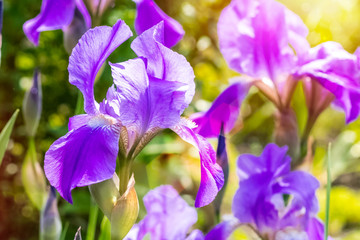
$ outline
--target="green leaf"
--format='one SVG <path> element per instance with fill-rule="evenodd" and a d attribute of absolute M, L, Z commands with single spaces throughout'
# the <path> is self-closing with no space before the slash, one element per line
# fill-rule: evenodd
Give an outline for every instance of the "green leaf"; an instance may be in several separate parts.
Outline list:
<path fill-rule="evenodd" d="M 328 238 L 328 234 L 329 216 L 330 201 L 331 183 L 331 174 L 330 170 L 331 158 L 331 143 L 329 143 L 328 147 L 328 151 L 327 168 L 327 181 L 326 198 L 325 223 L 324 239 L 327 240 Z"/>
<path fill-rule="evenodd" d="M 12 130 L 14 126 L 15 121 L 19 112 L 19 110 L 17 109 L 12 116 L 3 129 L 0 134 L 0 166 L 3 158 L 9 141 Z"/>

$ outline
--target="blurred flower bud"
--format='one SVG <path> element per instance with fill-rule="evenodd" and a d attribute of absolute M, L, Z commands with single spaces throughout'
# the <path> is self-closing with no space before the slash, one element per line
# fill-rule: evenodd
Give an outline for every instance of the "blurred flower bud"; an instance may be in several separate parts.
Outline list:
<path fill-rule="evenodd" d="M 107 180 L 96 184 L 90 185 L 89 188 L 91 194 L 93 198 L 97 204 L 104 214 L 104 215 L 108 217 L 108 219 L 111 219 L 111 213 L 118 199 L 120 199 L 119 186 L 119 180 L 118 176 L 114 173 L 113 178 Z"/>
<path fill-rule="evenodd" d="M 36 208 L 40 210 L 43 206 L 47 198 L 47 189 L 45 177 L 44 173 L 42 168 L 37 160 L 37 158 L 34 140 L 30 138 L 28 150 L 23 163 L 22 168 L 22 180 L 24 187 L 26 193 L 33 204 Z"/>
<path fill-rule="evenodd" d="M 139 205 L 136 191 L 134 187 L 135 181 L 133 175 L 128 183 L 128 187 L 126 191 L 116 202 L 111 214 L 111 220 L 110 218 L 111 226 L 111 240 L 123 239 L 127 234 L 130 230 L 134 224 L 138 216 L 139 210 Z"/>
<path fill-rule="evenodd" d="M 218 221 L 220 221 L 220 211 L 222 200 L 226 189 L 227 181 L 228 183 L 229 171 L 228 158 L 226 148 L 226 139 L 224 135 L 224 127 L 222 123 L 220 133 L 218 137 L 218 141 L 217 152 L 216 157 L 217 155 L 217 162 L 221 167 L 223 171 L 224 175 L 224 184 L 222 188 L 219 192 L 214 201 L 214 204 L 216 216 Z"/>
<path fill-rule="evenodd" d="M 81 231 L 81 227 L 79 227 L 75 235 L 74 240 L 82 240 Z"/>
<path fill-rule="evenodd" d="M 54 187 L 51 187 L 47 201 L 41 213 L 40 224 L 40 239 L 43 240 L 55 240 L 60 239 L 61 232 L 62 228 L 62 226 L 60 218 L 58 211 L 57 204 L 56 191 Z"/>
<path fill-rule="evenodd" d="M 32 137 L 35 136 L 39 123 L 42 110 L 42 96 L 41 83 L 39 71 L 35 69 L 33 80 L 33 84 L 29 91 L 26 92 L 23 102 L 23 117 L 24 117 L 27 134 Z"/>
<path fill-rule="evenodd" d="M 71 54 L 72 50 L 76 45 L 83 34 L 87 31 L 88 27 L 87 28 L 86 22 L 82 14 L 79 10 L 80 9 L 76 8 L 72 22 L 66 27 L 63 29 L 64 35 L 64 46 L 66 51 L 70 54 Z"/>
<path fill-rule="evenodd" d="M 276 143 L 280 146 L 288 145 L 289 149 L 288 153 L 293 159 L 297 159 L 299 155 L 300 146 L 298 134 L 298 130 L 296 116 L 293 110 L 288 108 L 281 111 L 277 111 L 275 115 L 275 134 L 274 138 Z"/>

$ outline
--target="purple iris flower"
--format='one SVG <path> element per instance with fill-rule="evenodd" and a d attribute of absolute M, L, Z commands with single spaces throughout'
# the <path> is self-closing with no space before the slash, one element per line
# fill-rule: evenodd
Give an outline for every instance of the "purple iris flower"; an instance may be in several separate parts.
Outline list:
<path fill-rule="evenodd" d="M 267 78 L 272 80 L 275 84 L 279 84 L 280 79 L 284 74 L 288 74 L 296 64 L 297 57 L 295 52 L 300 55 L 308 50 L 309 46 L 306 37 L 308 33 L 308 29 L 302 21 L 299 16 L 289 10 L 279 2 L 272 0 L 261 0 L 257 1 L 247 0 L 233 0 L 222 12 L 218 22 L 218 32 L 220 48 L 221 52 L 231 68 L 240 73 L 245 74 L 254 78 Z"/>
<path fill-rule="evenodd" d="M 309 108 L 309 115 L 314 114 L 310 111 L 315 111 L 314 115 L 310 121 L 315 121 L 318 115 L 332 102 L 345 111 L 347 124 L 356 119 L 360 112 L 359 100 L 360 80 L 359 54 L 352 55 L 348 53 L 337 43 L 328 42 L 311 49 L 306 39 L 308 30 L 300 17 L 275 0 L 261 0 L 257 1 L 247 0 L 234 0 L 223 10 L 218 23 L 218 31 L 220 50 L 231 68 L 239 73 L 247 75 L 252 79 L 252 83 L 256 86 L 281 110 L 288 108 L 298 80 L 302 79 L 305 83 L 307 101 L 312 104 Z"/>
<path fill-rule="evenodd" d="M 187 233 L 191 226 L 197 222 L 197 214 L 196 209 L 188 205 L 186 201 L 181 198 L 176 190 L 171 185 L 163 185 L 147 193 L 143 199 L 147 214 L 138 224 L 134 226 L 125 239 L 126 240 L 131 240 L 144 239 L 145 235 L 149 234 L 151 239 L 166 239 L 170 240 L 181 239 L 187 239 L 186 237 Z M 197 231 L 193 234 L 200 234 Z"/>
<path fill-rule="evenodd" d="M 139 240 L 144 239 L 145 236 L 150 236 L 151 239 L 184 240 L 219 240 L 226 239 L 237 226 L 239 225 L 237 219 L 230 219 L 218 225 L 207 234 L 205 235 L 200 230 L 196 229 L 192 230 L 190 234 L 187 234 L 192 226 L 197 222 L 197 213 L 195 208 L 189 206 L 186 202 L 171 185 L 163 185 L 147 193 L 143 199 L 148 214 L 137 224 L 135 224 L 125 238 L 125 240 Z"/>
<path fill-rule="evenodd" d="M 336 106 L 344 110 L 346 117 L 346 122 L 348 123 L 356 119 L 360 112 L 360 56 L 355 54 L 351 54 L 344 50 L 340 44 L 335 42 L 325 42 L 313 48 L 299 60 L 299 66 L 294 73 L 298 78 L 303 77 L 309 77 L 304 80 L 305 92 L 307 96 L 307 104 L 310 110 L 316 114 L 320 112 L 332 102 Z"/>
<path fill-rule="evenodd" d="M 249 154 L 243 154 L 239 156 L 237 163 L 237 172 L 240 180 L 239 187 L 234 197 L 232 208 L 234 215 L 239 222 L 229 221 L 221 224 L 213 229 L 228 235 L 240 224 L 248 224 L 252 226 L 260 236 L 270 240 L 277 239 L 281 239 L 318 240 L 323 239 L 324 228 L 321 222 L 315 216 L 318 211 L 318 202 L 315 193 L 319 185 L 315 177 L 303 171 L 290 171 L 290 158 L 287 154 L 287 147 L 279 147 L 274 144 L 268 144 L 260 156 L 256 156 Z"/>
<path fill-rule="evenodd" d="M 195 131 L 199 134 L 206 138 L 211 138 L 218 137 L 220 133 L 221 127 L 224 124 L 224 133 L 228 133 L 232 130 L 239 115 L 241 103 L 244 100 L 251 85 L 249 82 L 243 81 L 239 81 L 231 85 L 220 94 L 214 101 L 212 105 L 209 110 L 205 112 L 200 112 L 194 114 L 189 118 L 197 124 Z"/>
<path fill-rule="evenodd" d="M 45 155 L 45 173 L 50 182 L 68 202 L 72 202 L 71 191 L 74 187 L 85 186 L 103 181 L 112 177 L 115 171 L 116 159 L 119 154 L 119 161 L 132 161 L 145 145 L 162 129 L 169 128 L 175 132 L 184 140 L 192 144 L 199 150 L 201 162 L 201 182 L 195 203 L 196 208 L 209 204 L 213 200 L 223 184 L 223 173 L 220 166 L 216 162 L 216 153 L 208 142 L 201 136 L 194 133 L 192 129 L 194 127 L 192 121 L 179 117 L 191 101 L 195 91 L 194 74 L 190 65 L 183 56 L 164 46 L 164 26 L 162 22 L 146 31 L 132 42 L 131 47 L 139 57 L 120 63 L 110 63 L 114 84 L 110 87 L 104 100 L 99 105 L 94 98 L 94 82 L 96 75 L 108 56 L 122 43 L 129 38 L 132 34 L 128 26 L 121 19 L 112 28 L 104 26 L 94 28 L 85 33 L 73 51 L 69 63 L 69 81 L 83 93 L 85 114 L 72 117 L 69 122 L 69 133 L 55 141 Z"/>
<path fill-rule="evenodd" d="M 66 27 L 70 25 L 74 17 L 75 11 L 79 11 L 82 15 L 85 21 L 87 28 L 91 28 L 91 19 L 89 14 L 82 0 L 43 0 L 41 8 L 41 12 L 34 18 L 27 21 L 23 26 L 24 32 L 27 37 L 36 47 L 39 43 L 39 38 L 40 32 L 45 31 L 61 29 L 66 29 Z"/>
<path fill-rule="evenodd" d="M 162 21 L 164 21 L 164 45 L 169 48 L 170 48 L 177 44 L 182 38 L 185 32 L 182 27 L 178 22 L 167 15 L 159 8 L 153 0 L 132 0 L 136 3 L 137 9 L 137 13 L 135 21 L 135 29 L 138 35 Z"/>

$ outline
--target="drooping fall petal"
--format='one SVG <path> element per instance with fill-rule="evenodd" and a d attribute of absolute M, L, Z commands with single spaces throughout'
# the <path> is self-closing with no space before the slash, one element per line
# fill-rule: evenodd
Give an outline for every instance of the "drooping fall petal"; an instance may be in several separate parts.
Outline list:
<path fill-rule="evenodd" d="M 120 131 L 118 125 L 103 117 L 99 116 L 90 120 L 88 124 L 80 127 L 69 132 L 64 136 L 55 141 L 48 150 L 45 155 L 44 165 L 45 173 L 51 185 L 55 187 L 63 198 L 72 203 L 71 190 L 76 187 L 81 186 L 85 186 L 103 181 L 112 177 L 115 170 L 116 160 L 118 149 L 118 144 Z"/>

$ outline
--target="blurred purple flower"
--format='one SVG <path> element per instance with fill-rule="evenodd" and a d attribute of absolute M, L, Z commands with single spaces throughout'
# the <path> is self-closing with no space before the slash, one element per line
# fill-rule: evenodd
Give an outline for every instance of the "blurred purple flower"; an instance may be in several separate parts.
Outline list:
<path fill-rule="evenodd" d="M 137 13 L 135 21 L 135 29 L 138 35 L 162 21 L 164 21 L 164 45 L 169 48 L 170 48 L 177 44 L 181 39 L 185 33 L 182 27 L 178 22 L 167 15 L 159 8 L 153 0 L 132 0 L 136 3 L 137 9 Z"/>
<path fill-rule="evenodd" d="M 218 32 L 220 48 L 221 52 L 231 68 L 240 73 L 248 75 L 254 78 L 268 78 L 276 83 L 279 77 L 290 72 L 295 65 L 297 58 L 295 52 L 299 55 L 305 52 L 309 47 L 306 37 L 308 33 L 308 29 L 300 18 L 294 13 L 278 2 L 273 0 L 261 0 L 257 1 L 249 0 L 233 0 L 222 12 L 218 24 Z"/>
<path fill-rule="evenodd" d="M 45 31 L 61 29 L 65 30 L 64 29 L 70 25 L 73 19 L 76 9 L 81 13 L 85 21 L 87 29 L 91 27 L 91 19 L 89 14 L 82 0 L 43 0 L 41 8 L 41 11 L 35 18 L 31 19 L 24 23 L 23 28 L 24 32 L 27 37 L 36 47 L 39 43 L 39 38 L 40 32 Z"/>
<path fill-rule="evenodd" d="M 290 158 L 287 154 L 287 147 L 279 147 L 274 144 L 268 144 L 260 156 L 256 156 L 249 154 L 244 154 L 240 155 L 237 163 L 237 172 L 240 179 L 239 188 L 234 197 L 232 208 L 234 214 L 237 219 L 239 224 L 249 224 L 263 237 L 270 239 L 287 239 L 291 236 L 297 239 L 308 239 L 317 240 L 323 239 L 323 226 L 315 216 L 318 210 L 318 203 L 315 192 L 320 185 L 314 176 L 302 171 L 290 171 Z M 235 230 L 224 223 L 222 227 L 224 233 Z M 233 222 L 229 222 L 234 226 L 237 225 Z"/>
<path fill-rule="evenodd" d="M 239 226 L 238 221 L 233 218 L 218 225 L 205 236 L 200 230 L 196 229 L 186 236 L 191 226 L 197 222 L 197 213 L 195 209 L 191 207 L 181 198 L 176 190 L 170 185 L 163 185 L 147 193 L 143 200 L 148 214 L 137 224 L 133 226 L 133 227 L 125 238 L 125 240 L 142 240 L 145 236 L 149 235 L 150 239 L 159 239 L 176 240 L 180 239 L 191 240 L 217 240 L 225 239 L 230 235 L 233 230 Z"/>
<path fill-rule="evenodd" d="M 171 240 L 180 239 L 185 239 L 187 233 L 191 226 L 197 222 L 197 213 L 195 208 L 191 207 L 181 198 L 176 190 L 171 185 L 163 185 L 147 193 L 143 199 L 147 211 L 147 215 L 136 225 L 132 229 L 125 239 L 129 240 L 142 239 L 149 233 L 151 239 L 167 239 Z"/>
<path fill-rule="evenodd" d="M 122 159 L 132 160 L 151 139 L 162 129 L 169 128 L 178 134 L 181 138 L 195 146 L 199 150 L 201 161 L 201 181 L 199 190 L 195 203 L 195 207 L 201 207 L 210 203 L 214 198 L 223 185 L 223 173 L 220 166 L 216 162 L 216 154 L 210 144 L 201 136 L 194 133 L 192 129 L 193 122 L 179 117 L 192 100 L 195 88 L 193 70 L 184 57 L 164 46 L 164 26 L 162 22 L 140 35 L 132 42 L 131 47 L 139 57 L 122 63 L 110 63 L 114 84 L 110 87 L 104 100 L 99 104 L 95 101 L 93 88 L 96 75 L 108 56 L 122 43 L 129 38 L 132 34 L 128 26 L 122 21 L 118 21 L 112 28 L 103 26 L 89 30 L 80 40 L 70 56 L 69 67 L 69 81 L 83 93 L 85 114 L 72 117 L 69 123 L 69 133 L 55 141 L 48 151 L 45 156 L 45 172 L 50 182 L 67 201 L 72 202 L 71 195 L 71 189 L 80 186 L 85 186 L 103 181 L 112 177 L 115 170 L 117 154 Z"/>
<path fill-rule="evenodd" d="M 321 111 L 333 101 L 334 105 L 343 109 L 346 116 L 346 122 L 348 123 L 356 119 L 360 112 L 360 58 L 355 54 L 351 54 L 344 50 L 340 44 L 335 42 L 325 42 L 313 48 L 305 55 L 300 59 L 298 68 L 295 71 L 294 75 L 299 78 L 304 77 L 310 77 L 304 81 L 305 90 L 308 107 L 316 114 Z M 321 85 L 323 87 L 318 87 L 314 86 L 314 81 Z"/>
<path fill-rule="evenodd" d="M 219 136 L 222 123 L 224 126 L 224 133 L 228 133 L 232 130 L 239 115 L 240 107 L 242 102 L 246 96 L 251 85 L 250 82 L 240 81 L 231 85 L 220 94 L 214 101 L 212 105 L 208 111 L 196 113 L 189 118 L 197 124 L 197 126 L 194 130 L 199 134 L 206 138 L 211 138 Z"/>
<path fill-rule="evenodd" d="M 360 113 L 359 97 L 360 87 L 360 80 L 359 53 L 352 55 L 348 53 L 338 43 L 327 42 L 311 49 L 306 39 L 308 30 L 300 17 L 275 0 L 261 0 L 257 1 L 247 0 L 232 0 L 231 4 L 223 10 L 218 23 L 218 31 L 220 50 L 231 68 L 239 73 L 248 75 L 256 86 L 281 110 L 288 108 L 298 80 L 304 79 L 310 119 L 310 125 L 314 122 L 319 114 L 332 102 L 345 111 L 347 124 L 357 118 Z M 317 90 L 312 80 L 322 85 Z M 310 76 L 311 80 L 305 78 Z M 335 98 L 330 93 L 334 94 Z"/>

